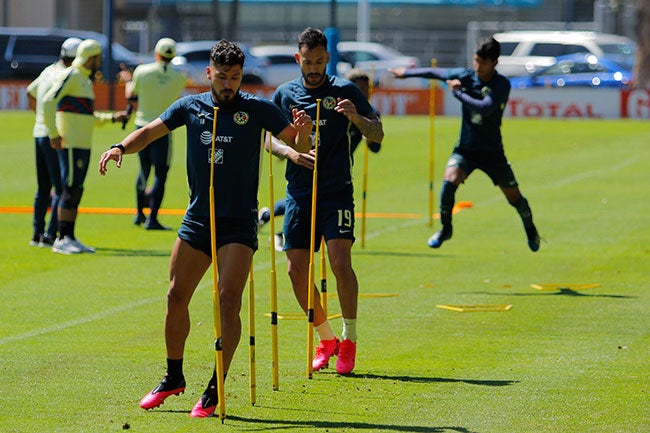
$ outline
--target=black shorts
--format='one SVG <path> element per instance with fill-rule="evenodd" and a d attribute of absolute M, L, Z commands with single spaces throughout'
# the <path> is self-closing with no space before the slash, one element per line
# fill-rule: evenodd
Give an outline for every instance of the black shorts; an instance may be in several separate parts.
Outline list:
<path fill-rule="evenodd" d="M 242 244 L 250 248 L 254 251 L 258 250 L 257 229 L 257 219 L 217 218 L 215 225 L 216 239 L 216 243 L 217 249 L 224 245 L 232 243 L 237 243 Z M 207 256 L 211 257 L 211 237 L 210 222 L 209 218 L 195 218 L 191 219 L 186 216 L 183 220 L 178 231 L 178 237 L 186 242 L 193 248 L 204 252 Z"/>
<path fill-rule="evenodd" d="M 469 176 L 475 169 L 479 169 L 487 174 L 495 185 L 503 187 L 514 187 L 519 186 L 517 182 L 509 162 L 503 153 L 486 152 L 469 155 L 454 152 L 448 160 L 447 167 L 458 167 L 464 171 Z"/>
<path fill-rule="evenodd" d="M 351 184 L 343 190 L 333 193 L 319 194 L 316 206 L 315 245 L 315 251 L 319 250 L 321 237 L 324 236 L 326 241 L 333 239 L 351 239 L 354 243 L 354 226 L 355 222 L 354 209 L 353 189 Z M 284 219 L 284 229 L 285 243 L 284 250 L 293 249 L 310 249 L 311 217 L 311 197 L 296 199 L 287 194 L 286 203 L 286 211 Z"/>

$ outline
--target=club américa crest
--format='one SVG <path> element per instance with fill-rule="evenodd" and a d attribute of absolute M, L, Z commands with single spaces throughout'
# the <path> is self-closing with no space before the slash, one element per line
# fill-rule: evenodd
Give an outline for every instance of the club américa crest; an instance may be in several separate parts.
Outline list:
<path fill-rule="evenodd" d="M 241 126 L 246 124 L 249 120 L 249 115 L 247 112 L 239 111 L 233 115 L 233 120 L 236 124 Z"/>
<path fill-rule="evenodd" d="M 327 96 L 322 100 L 322 104 L 325 109 L 330 110 L 334 109 L 336 107 L 337 103 L 336 99 L 332 96 Z"/>

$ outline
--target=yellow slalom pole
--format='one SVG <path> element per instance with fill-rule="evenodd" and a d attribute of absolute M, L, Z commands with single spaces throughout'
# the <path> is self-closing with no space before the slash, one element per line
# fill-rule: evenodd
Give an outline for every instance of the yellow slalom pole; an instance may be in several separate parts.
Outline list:
<path fill-rule="evenodd" d="M 271 351 L 272 373 L 272 386 L 275 391 L 279 390 L 279 372 L 278 349 L 278 336 L 277 289 L 276 264 L 274 242 L 270 242 L 270 289 L 271 329 Z M 267 137 L 269 141 L 269 181 L 270 189 L 269 193 L 270 199 L 270 232 L 273 237 L 275 233 L 274 192 L 272 142 L 272 136 L 267 132 Z"/>
<path fill-rule="evenodd" d="M 320 301 L 326 317 L 327 317 L 327 285 L 326 254 L 326 244 L 323 236 L 321 239 L 320 250 Z"/>
<path fill-rule="evenodd" d="M 316 219 L 317 188 L 318 170 L 319 131 L 320 115 L 320 106 L 321 100 L 319 97 L 316 101 L 316 121 L 315 142 L 314 163 L 311 208 L 311 222 L 310 239 L 308 285 L 307 289 L 308 295 L 308 301 L 307 316 L 308 320 L 307 351 L 307 378 L 312 380 L 313 340 L 314 318 L 314 282 L 315 278 L 314 273 L 315 233 Z"/>
<path fill-rule="evenodd" d="M 366 141 L 364 148 L 362 184 L 362 197 L 361 242 L 361 248 L 365 247 L 366 220 L 367 212 L 367 194 L 369 151 L 368 143 Z M 373 84 L 374 76 L 374 65 L 373 65 L 370 72 L 369 78 L 368 101 L 371 102 L 374 83 Z"/>
<path fill-rule="evenodd" d="M 430 82 L 429 115 L 430 124 L 429 131 L 429 167 L 428 171 L 429 179 L 429 194 L 428 223 L 429 227 L 433 227 L 434 203 L 434 158 L 435 126 L 435 110 L 436 106 L 435 102 L 436 80 L 431 79 Z M 431 61 L 431 67 L 436 67 L 437 61 L 434 57 Z"/>
<path fill-rule="evenodd" d="M 218 107 L 214 106 L 213 118 L 210 162 L 210 185 L 209 189 L 210 201 L 210 219 L 211 241 L 212 270 L 213 284 L 214 329 L 217 386 L 218 398 L 218 417 L 224 422 L 226 414 L 225 409 L 224 374 L 223 349 L 223 344 L 221 320 L 220 297 L 218 283 L 219 282 L 217 256 L 216 239 L 216 224 L 215 209 L 214 186 L 214 168 L 216 127 Z"/>
<path fill-rule="evenodd" d="M 248 297 L 249 309 L 248 313 L 249 317 L 249 362 L 250 384 L 250 401 L 253 406 L 256 402 L 256 376 L 255 353 L 255 317 L 254 294 L 254 270 L 253 261 L 251 260 L 249 275 L 249 295 Z"/>

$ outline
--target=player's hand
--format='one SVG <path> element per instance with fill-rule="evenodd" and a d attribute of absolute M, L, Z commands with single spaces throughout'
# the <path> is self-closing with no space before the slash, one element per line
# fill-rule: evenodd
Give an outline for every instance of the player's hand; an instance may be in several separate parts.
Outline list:
<path fill-rule="evenodd" d="M 125 111 L 118 111 L 113 114 L 114 123 L 115 122 L 124 122 L 124 123 L 128 122 L 131 116 L 130 114 L 129 114 Z"/>
<path fill-rule="evenodd" d="M 123 83 L 130 82 L 132 79 L 132 71 L 128 69 L 124 63 L 120 63 L 120 65 L 121 71 L 117 74 L 118 82 Z"/>
<path fill-rule="evenodd" d="M 296 129 L 302 134 L 306 135 L 310 134 L 313 127 L 313 123 L 311 117 L 303 110 L 298 111 L 296 108 L 292 110 L 293 119 L 293 123 Z"/>
<path fill-rule="evenodd" d="M 406 68 L 404 67 L 401 67 L 397 68 L 390 68 L 387 70 L 393 74 L 395 78 L 402 79 L 404 79 L 404 74 L 406 70 Z"/>
<path fill-rule="evenodd" d="M 351 120 L 357 115 L 357 111 L 356 107 L 353 102 L 348 99 L 337 98 L 337 104 L 335 108 L 335 111 L 346 116 L 347 118 Z"/>
<path fill-rule="evenodd" d="M 462 84 L 460 80 L 456 79 L 452 79 L 454 80 L 447 80 L 446 82 L 450 90 L 453 92 L 453 91 L 458 89 L 459 91 L 462 87 Z"/>
<path fill-rule="evenodd" d="M 99 165 L 99 171 L 102 176 L 106 174 L 107 170 L 107 165 L 110 160 L 116 161 L 117 168 L 121 168 L 122 158 L 122 151 L 118 148 L 112 148 L 102 154 L 100 158 Z"/>
<path fill-rule="evenodd" d="M 292 162 L 298 165 L 305 167 L 309 169 L 314 169 L 315 157 L 313 149 L 307 153 L 303 153 L 294 151 L 289 154 L 288 157 Z"/>
<path fill-rule="evenodd" d="M 55 150 L 61 150 L 65 147 L 64 146 L 62 137 L 58 136 L 60 137 L 52 138 L 50 140 L 50 146 Z"/>

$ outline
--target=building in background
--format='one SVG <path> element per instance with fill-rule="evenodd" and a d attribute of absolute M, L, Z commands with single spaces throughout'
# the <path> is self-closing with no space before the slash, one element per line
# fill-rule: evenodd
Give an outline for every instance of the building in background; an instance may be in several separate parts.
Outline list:
<path fill-rule="evenodd" d="M 435 56 L 439 66 L 457 66 L 467 64 L 468 50 L 475 42 L 473 38 L 481 33 L 515 29 L 590 29 L 625 35 L 635 39 L 637 10 L 636 0 L 487 0 L 419 0 L 403 1 L 369 0 L 370 41 L 383 43 L 407 55 L 418 57 L 425 65 Z M 340 30 L 340 40 L 357 40 L 357 0 L 313 0 L 309 1 L 263 0 L 112 0 L 114 12 L 113 35 L 115 40 L 133 51 L 146 52 L 159 37 L 168 36 L 180 41 L 227 38 L 252 45 L 294 43 L 298 33 L 307 25 L 323 28 L 335 26 Z M 103 9 L 105 0 L 0 0 L 0 23 L 5 26 L 37 26 L 71 28 L 103 32 Z"/>

